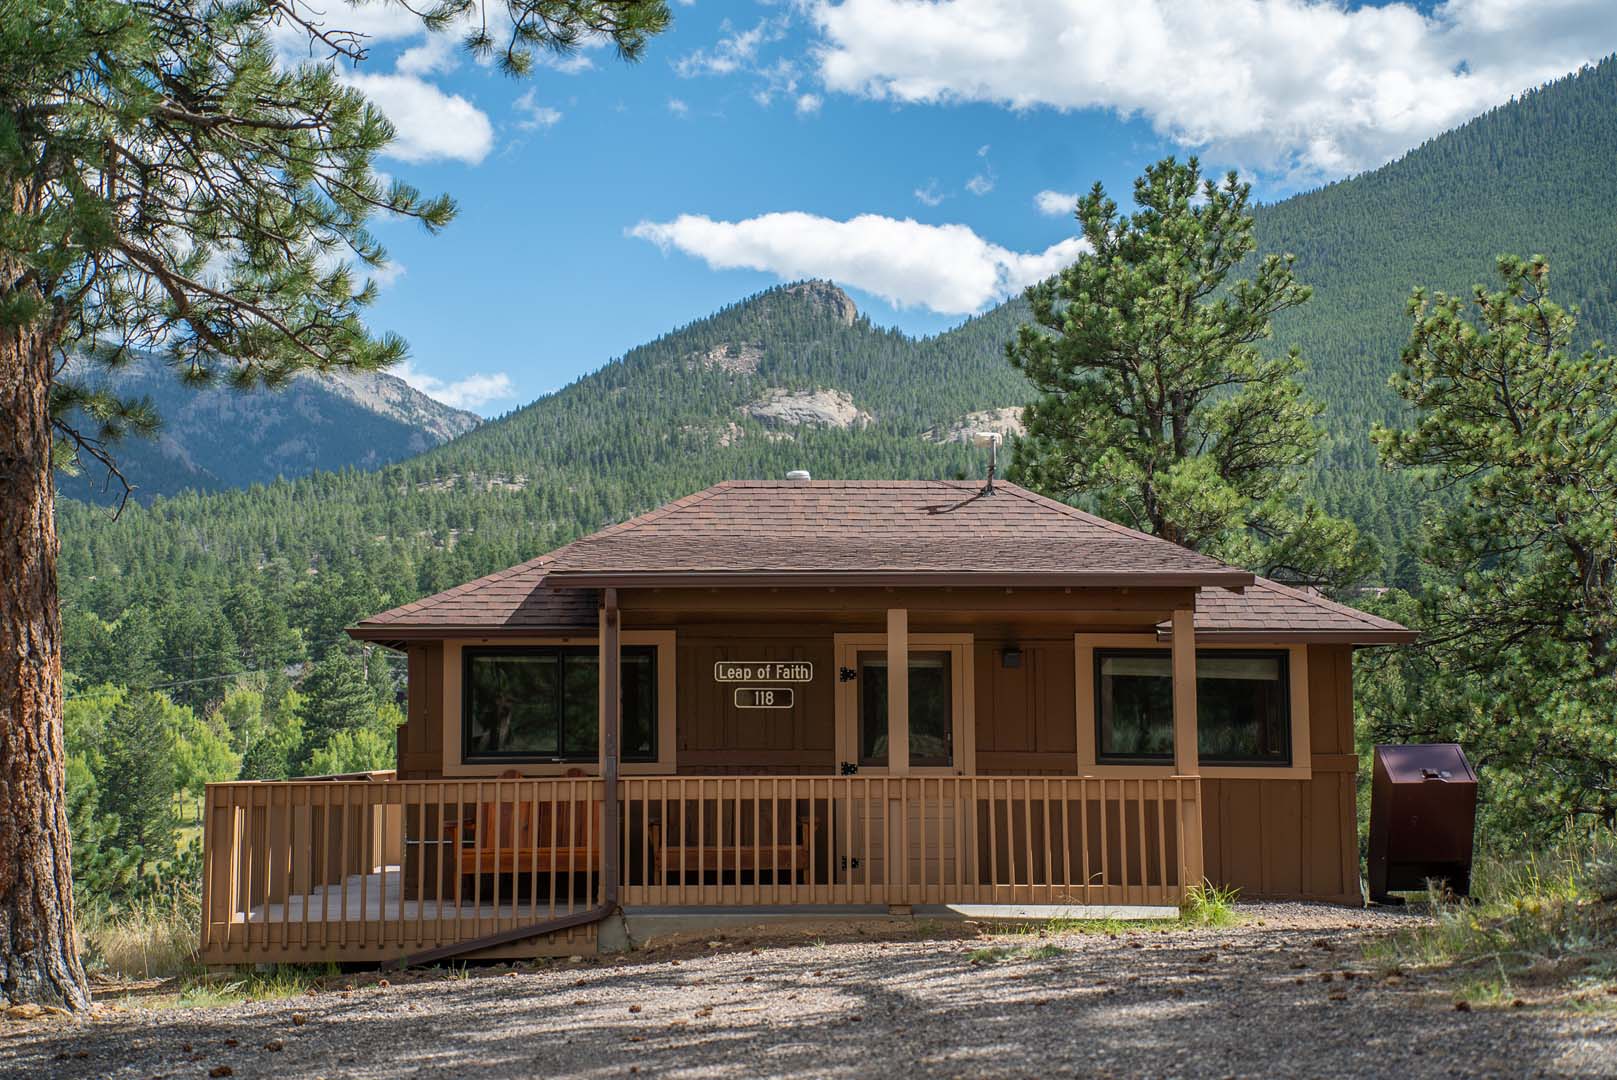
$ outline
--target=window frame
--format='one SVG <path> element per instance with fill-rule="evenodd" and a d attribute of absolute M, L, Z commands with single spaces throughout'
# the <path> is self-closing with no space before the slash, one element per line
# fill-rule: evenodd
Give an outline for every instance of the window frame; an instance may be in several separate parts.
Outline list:
<path fill-rule="evenodd" d="M 517 645 L 475 645 L 460 649 L 461 708 L 460 713 L 460 763 L 469 765 L 526 764 L 561 765 L 600 765 L 599 703 L 600 699 L 599 646 L 573 643 L 549 643 Z M 559 750 L 555 755 L 520 751 L 474 752 L 470 747 L 473 681 L 469 676 L 472 664 L 479 658 L 507 656 L 535 656 L 555 653 L 561 660 L 556 681 L 556 707 L 558 744 L 566 745 L 566 694 L 568 683 L 565 660 L 568 656 L 587 657 L 596 665 L 597 675 L 591 708 L 596 714 L 597 720 L 593 747 L 588 752 Z M 658 761 L 660 749 L 658 676 L 659 650 L 655 644 L 636 644 L 622 643 L 619 655 L 649 656 L 652 662 L 649 724 L 652 740 L 651 753 L 644 755 L 621 754 L 620 761 L 631 764 L 650 764 Z"/>
<path fill-rule="evenodd" d="M 1306 642 L 1264 640 L 1254 637 L 1233 640 L 1199 637 L 1196 643 L 1197 652 L 1286 652 L 1288 659 L 1291 766 L 1198 762 L 1197 775 L 1216 779 L 1309 780 L 1314 778 L 1311 717 L 1310 645 Z M 1074 632 L 1077 762 L 1077 775 L 1124 779 L 1159 779 L 1179 775 L 1175 762 L 1161 761 L 1144 764 L 1117 764 L 1097 760 L 1098 732 L 1093 651 L 1105 649 L 1171 651 L 1171 644 L 1154 632 L 1130 631 Z"/>
<path fill-rule="evenodd" d="M 463 665 L 461 657 L 466 650 L 487 647 L 581 646 L 599 651 L 600 632 L 572 634 L 517 633 L 450 636 L 438 639 L 439 660 L 429 661 L 425 716 L 431 747 L 414 753 L 411 768 L 448 779 L 489 779 L 513 770 L 525 777 L 601 776 L 600 761 L 560 762 L 463 762 Z M 649 645 L 657 647 L 657 742 L 659 757 L 654 761 L 620 763 L 621 775 L 658 776 L 675 774 L 677 757 L 678 665 L 678 633 L 671 628 L 621 630 L 621 645 Z M 598 715 L 604 714 L 604 702 L 597 702 Z M 436 681 L 430 678 L 433 671 L 439 672 Z"/>
<path fill-rule="evenodd" d="M 1282 697 L 1282 728 L 1286 732 L 1284 760 L 1270 760 L 1248 757 L 1210 757 L 1202 755 L 1198 747 L 1198 761 L 1206 767 L 1238 767 L 1270 770 L 1292 768 L 1295 762 L 1290 665 L 1290 650 L 1283 648 L 1213 648 L 1198 644 L 1196 653 L 1199 714 L 1202 680 L 1198 666 L 1203 658 L 1274 659 L 1279 661 L 1279 681 L 1284 690 Z M 1156 766 L 1173 763 L 1173 749 L 1163 754 L 1128 754 L 1108 753 L 1103 749 L 1101 696 L 1103 679 L 1102 666 L 1105 660 L 1113 658 L 1169 658 L 1171 654 L 1169 647 L 1099 647 L 1092 649 L 1093 670 L 1091 704 L 1093 715 L 1095 755 L 1097 765 L 1133 765 Z M 1202 729 L 1198 714 L 1198 735 Z M 1171 687 L 1172 670 L 1170 665 L 1169 678 Z"/>

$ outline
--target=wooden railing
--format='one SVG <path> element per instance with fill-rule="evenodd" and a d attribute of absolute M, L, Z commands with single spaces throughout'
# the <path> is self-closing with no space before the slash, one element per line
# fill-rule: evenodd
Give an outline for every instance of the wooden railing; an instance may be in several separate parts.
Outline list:
<path fill-rule="evenodd" d="M 1065 777 L 679 777 L 625 777 L 619 787 L 620 900 L 626 906 L 930 905 L 935 904 L 1172 905 L 1200 878 L 1200 787 L 1196 778 L 1116 779 Z M 381 959 L 459 942 L 584 910 L 602 899 L 602 781 L 582 778 L 469 781 L 288 781 L 210 785 L 206 801 L 203 952 L 206 962 Z M 575 952 L 594 939 L 587 926 L 509 951 Z"/>

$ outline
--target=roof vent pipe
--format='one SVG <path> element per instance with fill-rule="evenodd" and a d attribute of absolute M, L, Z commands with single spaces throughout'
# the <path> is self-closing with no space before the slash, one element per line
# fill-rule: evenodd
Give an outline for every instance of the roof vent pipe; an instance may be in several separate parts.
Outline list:
<path fill-rule="evenodd" d="M 1002 433 L 987 431 L 977 431 L 972 434 L 972 441 L 975 446 L 989 449 L 989 462 L 986 482 L 982 494 L 989 495 L 993 494 L 997 468 L 997 450 L 1003 439 Z"/>
<path fill-rule="evenodd" d="M 808 470 L 792 470 L 787 472 L 786 477 L 787 481 L 795 483 L 807 483 L 811 481 L 812 477 Z"/>

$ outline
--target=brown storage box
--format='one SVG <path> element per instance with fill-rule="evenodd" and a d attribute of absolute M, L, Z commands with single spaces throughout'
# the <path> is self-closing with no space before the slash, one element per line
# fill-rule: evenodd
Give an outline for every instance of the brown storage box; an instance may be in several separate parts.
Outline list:
<path fill-rule="evenodd" d="M 1371 899 L 1385 901 L 1393 891 L 1425 890 L 1428 879 L 1442 881 L 1457 895 L 1469 895 L 1477 792 L 1477 778 L 1458 743 L 1374 747 L 1368 869 Z"/>

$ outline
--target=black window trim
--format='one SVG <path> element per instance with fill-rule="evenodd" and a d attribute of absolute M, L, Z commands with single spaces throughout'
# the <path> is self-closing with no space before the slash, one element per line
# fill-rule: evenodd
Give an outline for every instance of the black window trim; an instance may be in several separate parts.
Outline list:
<path fill-rule="evenodd" d="M 585 754 L 536 754 L 524 752 L 473 752 L 470 747 L 470 727 L 472 682 L 469 676 L 470 665 L 477 657 L 539 655 L 551 653 L 599 656 L 599 648 L 595 645 L 550 644 L 546 645 L 470 646 L 461 649 L 461 763 L 466 764 L 599 764 L 599 746 Z M 652 644 L 625 644 L 620 646 L 620 655 L 649 655 L 652 660 L 652 692 L 650 696 L 650 718 L 651 749 L 648 755 L 621 755 L 620 760 L 625 763 L 638 764 L 657 763 L 660 750 L 659 710 L 661 706 L 658 666 L 661 661 L 659 646 Z M 565 691 L 566 680 L 564 671 L 557 680 L 557 697 Z M 557 717 L 564 716 L 559 699 Z M 597 677 L 597 711 L 600 681 Z"/>
<path fill-rule="evenodd" d="M 1289 649 L 1218 649 L 1198 648 L 1195 653 L 1198 663 L 1203 657 L 1279 659 L 1280 663 L 1279 681 L 1284 689 L 1282 699 L 1284 707 L 1283 726 L 1286 743 L 1284 760 L 1199 756 L 1200 764 L 1218 767 L 1289 768 L 1294 764 L 1293 711 Z M 1143 657 L 1156 658 L 1172 654 L 1169 647 L 1093 648 L 1092 708 L 1094 723 L 1095 755 L 1097 765 L 1160 765 L 1173 762 L 1175 755 L 1108 754 L 1103 750 L 1101 697 L 1102 689 L 1101 663 L 1104 659 L 1119 657 Z"/>

